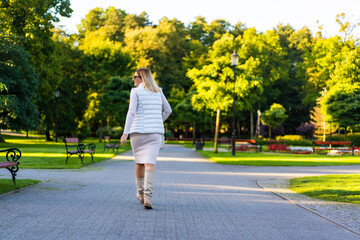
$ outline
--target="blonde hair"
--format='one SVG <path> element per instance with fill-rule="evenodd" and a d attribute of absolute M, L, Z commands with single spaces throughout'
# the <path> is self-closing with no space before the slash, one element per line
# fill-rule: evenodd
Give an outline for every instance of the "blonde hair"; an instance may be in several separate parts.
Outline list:
<path fill-rule="evenodd" d="M 137 70 L 136 71 L 143 81 L 144 87 L 149 90 L 153 92 L 161 92 L 161 88 L 159 87 L 154 79 L 150 70 L 151 69 L 145 68 L 141 68 Z"/>

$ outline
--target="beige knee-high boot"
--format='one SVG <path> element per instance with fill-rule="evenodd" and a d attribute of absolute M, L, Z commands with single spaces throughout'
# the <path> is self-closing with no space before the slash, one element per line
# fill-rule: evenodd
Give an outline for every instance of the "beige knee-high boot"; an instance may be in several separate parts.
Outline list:
<path fill-rule="evenodd" d="M 138 178 L 137 176 L 136 181 L 137 191 L 136 198 L 141 202 L 139 203 L 144 203 L 144 178 Z"/>
<path fill-rule="evenodd" d="M 145 174 L 144 189 L 144 207 L 147 209 L 152 209 L 152 206 L 151 199 L 154 187 L 155 171 L 149 170 L 145 170 Z"/>

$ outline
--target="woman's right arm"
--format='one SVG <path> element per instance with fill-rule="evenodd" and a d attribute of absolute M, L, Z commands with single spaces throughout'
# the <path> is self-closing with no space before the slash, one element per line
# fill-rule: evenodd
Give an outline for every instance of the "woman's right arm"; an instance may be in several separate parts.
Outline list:
<path fill-rule="evenodd" d="M 136 93 L 134 89 L 132 89 L 130 95 L 130 100 L 129 107 L 127 115 L 124 129 L 123 134 L 121 138 L 121 142 L 122 146 L 124 146 L 126 142 L 131 126 L 134 120 L 137 108 L 137 103 L 138 101 Z"/>

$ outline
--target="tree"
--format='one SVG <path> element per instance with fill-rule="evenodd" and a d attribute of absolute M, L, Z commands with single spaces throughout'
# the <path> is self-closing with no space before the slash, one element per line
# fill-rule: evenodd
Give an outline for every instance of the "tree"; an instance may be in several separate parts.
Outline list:
<path fill-rule="evenodd" d="M 55 44 L 52 38 L 53 23 L 59 21 L 59 16 L 66 17 L 70 17 L 72 11 L 69 0 L 41 0 L 37 1 L 27 0 L 16 0 L 12 1 L 1 1 L 0 15 L 4 26 L 4 31 L 15 35 L 21 39 L 21 44 L 30 55 L 31 64 L 34 68 L 39 80 L 39 84 L 36 93 L 36 103 L 41 116 L 42 116 L 42 121 L 46 127 L 46 138 L 50 140 L 49 128 L 52 124 L 49 117 L 52 112 L 52 104 L 54 97 L 54 92 L 61 81 L 61 64 L 54 54 L 55 50 Z"/>
<path fill-rule="evenodd" d="M 7 101 L 3 103 L 1 111 L 2 127 L 10 128 L 16 130 L 28 130 L 33 129 L 38 126 L 40 121 L 38 112 L 34 103 L 35 92 L 36 92 L 39 81 L 31 64 L 29 58 L 29 54 L 25 51 L 24 47 L 19 44 L 19 40 L 12 36 L 0 32 L 0 83 L 6 86 L 6 94 L 11 97 L 7 99 Z M 1 87 L 3 93 L 5 88 Z"/>
<path fill-rule="evenodd" d="M 92 85 L 88 78 L 86 76 L 86 65 L 85 65 L 83 52 L 73 45 L 76 39 L 74 36 L 69 36 L 61 30 L 56 30 L 53 37 L 55 48 L 54 54 L 60 63 L 60 67 L 61 73 L 60 80 L 55 90 L 59 91 L 60 96 L 56 97 L 54 92 L 52 96 L 52 100 L 45 104 L 51 104 L 48 106 L 49 112 L 46 123 L 50 123 L 49 129 L 52 129 L 61 136 L 71 136 L 76 135 L 79 137 L 86 137 L 86 134 L 79 136 L 78 131 L 79 126 L 84 122 L 84 113 L 88 106 L 87 95 Z"/>
<path fill-rule="evenodd" d="M 340 26 L 339 32 L 344 33 L 344 42 L 346 42 L 348 38 L 355 28 L 360 26 L 360 22 L 359 21 L 355 21 L 355 22 L 348 19 L 347 18 L 345 15 L 345 13 L 341 13 L 336 15 L 336 21 Z"/>
<path fill-rule="evenodd" d="M 348 126 L 352 129 L 357 125 L 359 125 L 360 119 L 360 84 L 358 83 L 353 85 L 341 83 L 336 85 L 331 88 L 326 96 L 323 101 L 323 105 L 322 107 L 323 111 L 331 117 L 331 121 L 335 123 L 340 127 L 345 129 L 345 141 L 346 139 L 346 131 Z"/>
<path fill-rule="evenodd" d="M 159 85 L 163 87 L 164 94 L 168 95 L 173 87 L 178 88 L 190 89 L 191 83 L 186 77 L 185 71 L 182 65 L 182 60 L 185 56 L 188 46 L 186 38 L 187 34 L 184 24 L 176 19 L 169 20 L 165 17 L 160 20 L 158 25 L 154 27 L 147 26 L 143 28 L 130 29 L 125 32 L 125 41 L 126 47 L 136 61 L 136 67 L 149 67 L 152 71 Z"/>
<path fill-rule="evenodd" d="M 337 64 L 334 73 L 329 81 L 330 89 L 322 102 L 322 108 L 323 112 L 329 115 L 331 119 L 331 121 L 335 123 L 346 131 L 347 127 L 353 128 L 359 124 L 360 92 L 360 65 L 359 61 L 360 53 L 360 49 L 357 48 L 349 52 L 342 62 Z"/>
<path fill-rule="evenodd" d="M 209 53 L 211 63 L 199 69 L 194 68 L 188 71 L 187 75 L 194 82 L 194 86 L 196 90 L 196 94 L 193 95 L 191 101 L 196 111 L 201 111 L 205 108 L 208 110 L 217 112 L 217 117 L 215 133 L 214 149 L 217 153 L 217 140 L 219 128 L 219 124 L 221 111 L 228 112 L 231 108 L 233 102 L 234 84 L 234 77 L 230 62 L 230 55 L 235 47 L 234 42 L 234 36 L 230 34 L 225 34 L 221 39 L 217 40 L 214 44 L 213 50 Z M 262 87 L 261 79 L 253 75 L 253 61 L 250 61 L 242 65 L 238 65 L 238 74 L 236 74 L 235 91 L 236 99 L 236 110 L 244 109 L 248 103 L 248 97 L 252 94 L 261 93 Z"/>
<path fill-rule="evenodd" d="M 311 46 L 310 50 L 305 52 L 303 65 L 306 70 L 306 74 L 307 82 L 305 86 L 306 92 L 303 102 L 312 106 L 314 106 L 318 97 L 320 97 L 320 93 L 325 89 L 329 90 L 331 84 L 329 80 L 334 73 L 337 64 L 341 63 L 343 61 L 344 57 L 348 55 L 349 51 L 354 48 L 354 41 L 343 42 L 339 36 L 335 36 L 327 39 L 316 38 Z"/>
<path fill-rule="evenodd" d="M 109 127 L 110 126 L 122 126 L 125 122 L 126 117 L 129 105 L 130 91 L 133 86 L 132 81 L 130 77 L 125 77 L 115 76 L 110 78 L 108 84 L 104 86 L 103 94 L 100 99 L 100 108 L 102 109 Z"/>
<path fill-rule="evenodd" d="M 273 85 L 273 87 L 279 90 L 280 94 L 276 97 L 276 101 L 283 105 L 287 112 L 292 117 L 287 119 L 284 123 L 284 127 L 287 131 L 288 134 L 295 133 L 295 128 L 299 126 L 302 123 L 310 121 L 310 110 L 315 104 L 311 102 L 306 103 L 302 101 L 307 93 L 306 84 L 307 84 L 306 69 L 303 63 L 304 59 L 304 55 L 311 47 L 312 36 L 310 31 L 306 26 L 296 32 L 290 25 L 283 25 L 279 24 L 275 29 L 279 37 L 279 41 L 285 53 L 281 60 L 281 67 L 286 74 Z"/>
<path fill-rule="evenodd" d="M 267 125 L 269 126 L 269 137 L 271 140 L 271 128 L 280 126 L 286 119 L 289 116 L 285 114 L 286 111 L 282 105 L 275 103 L 271 105 L 270 109 L 265 111 L 261 116 L 262 122 Z"/>
<path fill-rule="evenodd" d="M 4 118 L 1 113 L 5 110 L 7 105 L 7 101 L 8 101 L 10 97 L 7 93 L 8 93 L 7 90 L 6 85 L 0 82 L 0 118 L 0 126 L 3 127 L 4 123 Z M 1 130 L 0 132 L 0 142 L 4 142 L 3 138 L 2 137 Z"/>

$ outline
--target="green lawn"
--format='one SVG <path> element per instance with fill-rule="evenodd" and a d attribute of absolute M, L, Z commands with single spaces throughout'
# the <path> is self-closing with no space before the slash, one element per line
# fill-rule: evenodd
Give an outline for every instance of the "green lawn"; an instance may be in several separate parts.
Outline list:
<path fill-rule="evenodd" d="M 332 201 L 341 202 L 353 203 L 360 204 L 360 174 L 348 174 L 346 175 L 332 175 L 309 177 L 296 178 L 290 180 L 290 189 L 297 192 L 315 198 Z"/>
<path fill-rule="evenodd" d="M 202 155 L 217 163 L 222 164 L 239 165 L 262 166 L 316 166 L 339 165 L 360 165 L 360 156 L 342 155 L 344 156 L 333 156 L 313 154 L 293 154 L 281 153 L 277 154 L 273 153 L 265 153 L 243 152 L 236 152 L 236 156 L 232 156 L 230 152 L 223 152 L 215 153 L 212 151 L 199 151 Z"/>
<path fill-rule="evenodd" d="M 40 182 L 42 181 L 27 179 L 17 179 L 16 182 L 16 186 L 14 186 L 13 182 L 11 179 L 11 174 L 9 173 L 10 178 L 8 179 L 0 179 L 0 194 L 4 194 L 4 193 L 19 189 L 27 186 L 35 184 Z"/>
<path fill-rule="evenodd" d="M 73 155 L 69 158 L 68 163 L 65 163 L 66 155 L 66 151 L 64 143 L 60 140 L 59 142 L 46 142 L 44 138 L 29 138 L 6 135 L 3 134 L 3 138 L 5 139 L 6 143 L 0 143 L 0 149 L 3 149 L 15 147 L 20 149 L 22 153 L 20 160 L 20 172 L 22 168 L 49 169 L 73 169 L 80 168 L 86 165 L 92 164 L 91 157 L 89 154 L 85 154 L 84 160 L 84 165 L 82 165 L 80 159 L 75 155 Z M 94 162 L 99 162 L 114 156 L 111 149 L 103 153 L 104 143 L 99 143 L 97 138 L 83 140 L 82 142 L 86 144 L 92 142 L 96 144 L 94 159 Z M 119 153 L 126 151 L 130 149 L 130 145 L 129 143 L 124 147 L 119 147 Z M 3 152 L 0 156 L 1 161 L 5 160 Z"/>

